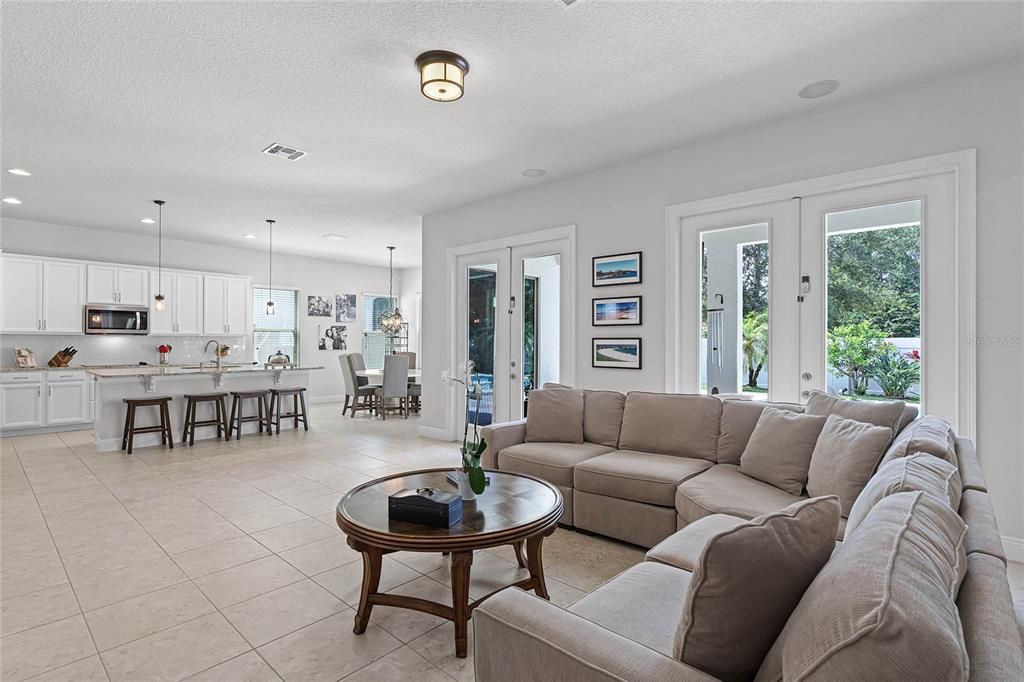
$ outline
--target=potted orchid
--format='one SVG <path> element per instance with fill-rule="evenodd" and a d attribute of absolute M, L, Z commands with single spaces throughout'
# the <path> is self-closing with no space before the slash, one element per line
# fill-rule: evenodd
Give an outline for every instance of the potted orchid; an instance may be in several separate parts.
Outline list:
<path fill-rule="evenodd" d="M 474 500 L 478 494 L 482 494 L 486 488 L 486 476 L 481 465 L 481 459 L 486 446 L 485 440 L 480 437 L 478 428 L 480 399 L 482 398 L 482 390 L 480 384 L 472 381 L 473 367 L 472 360 L 459 365 L 458 376 L 452 376 L 448 369 L 442 372 L 441 379 L 448 388 L 453 388 L 457 384 L 464 386 L 466 403 L 464 434 L 461 448 L 462 466 L 457 472 L 457 477 L 460 495 L 464 501 Z M 476 408 L 472 413 L 472 434 L 470 434 L 471 412 L 469 403 L 476 399 Z"/>

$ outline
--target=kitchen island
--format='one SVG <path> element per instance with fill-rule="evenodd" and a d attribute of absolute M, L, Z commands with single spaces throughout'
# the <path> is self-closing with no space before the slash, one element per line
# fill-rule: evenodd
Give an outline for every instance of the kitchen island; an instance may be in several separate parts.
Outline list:
<path fill-rule="evenodd" d="M 172 397 L 170 408 L 172 434 L 179 439 L 183 428 L 185 405 L 184 395 L 215 392 L 248 391 L 263 389 L 308 387 L 310 372 L 322 370 L 322 366 L 269 368 L 250 366 L 198 367 L 168 366 L 162 367 L 146 366 L 91 368 L 85 371 L 95 379 L 95 409 L 94 440 L 96 448 L 101 451 L 114 451 L 120 449 L 125 417 L 124 398 L 142 398 L 164 395 Z M 160 444 L 160 434 L 141 434 L 136 437 L 136 447 Z M 154 409 L 139 408 L 139 424 L 158 423 L 158 417 Z M 195 440 L 216 438 L 216 427 L 202 427 L 196 430 Z M 243 423 L 243 434 L 257 431 L 258 427 L 255 422 Z M 281 428 L 291 428 L 292 420 L 282 420 Z M 251 403 L 246 405 L 246 410 L 256 409 Z M 207 415 L 200 413 L 198 419 L 207 419 Z M 230 411 L 230 395 L 227 402 Z"/>

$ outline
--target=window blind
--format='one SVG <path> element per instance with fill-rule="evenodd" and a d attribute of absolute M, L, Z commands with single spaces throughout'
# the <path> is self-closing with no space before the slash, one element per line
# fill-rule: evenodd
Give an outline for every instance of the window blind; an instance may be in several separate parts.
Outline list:
<path fill-rule="evenodd" d="M 293 363 L 299 364 L 298 323 L 298 291 L 291 289 L 270 289 L 253 287 L 253 343 L 256 361 L 262 364 L 279 351 L 289 357 Z M 266 304 L 269 299 L 274 302 L 275 315 L 266 315 Z"/>

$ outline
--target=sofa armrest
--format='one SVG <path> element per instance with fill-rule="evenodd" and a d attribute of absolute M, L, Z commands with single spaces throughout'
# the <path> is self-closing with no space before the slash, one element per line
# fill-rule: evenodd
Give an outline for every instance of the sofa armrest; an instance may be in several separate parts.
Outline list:
<path fill-rule="evenodd" d="M 525 442 L 526 434 L 526 419 L 521 420 L 489 425 L 482 428 L 482 437 L 486 440 L 487 446 L 482 456 L 481 464 L 484 469 L 498 469 L 497 455 L 502 449 Z"/>
<path fill-rule="evenodd" d="M 662 563 L 692 572 L 699 560 L 702 551 L 710 538 L 718 533 L 729 530 L 747 522 L 746 519 L 726 514 L 713 514 L 694 521 L 667 538 L 647 552 L 644 560 Z"/>
<path fill-rule="evenodd" d="M 477 682 L 519 682 L 523 680 L 561 680 L 586 681 L 657 680 L 661 682 L 709 682 L 716 679 L 679 661 L 657 652 L 517 588 L 509 588 L 491 597 L 474 610 L 472 620 L 474 627 L 474 663 Z"/>

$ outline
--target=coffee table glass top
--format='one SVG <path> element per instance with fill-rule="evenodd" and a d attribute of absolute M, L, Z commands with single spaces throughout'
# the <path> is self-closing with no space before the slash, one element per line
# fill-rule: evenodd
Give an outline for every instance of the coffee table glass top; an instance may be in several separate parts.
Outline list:
<path fill-rule="evenodd" d="M 450 528 L 438 528 L 406 522 L 390 522 L 388 515 L 388 496 L 401 490 L 431 487 L 456 494 L 458 489 L 447 481 L 446 474 L 453 470 L 449 468 L 406 473 L 371 481 L 352 490 L 338 503 L 338 518 L 373 531 L 413 538 L 430 538 L 463 537 L 496 533 L 529 525 L 550 515 L 556 507 L 562 507 L 561 494 L 551 485 L 538 479 L 506 472 L 488 471 L 490 486 L 474 501 L 463 501 L 463 520 Z"/>

